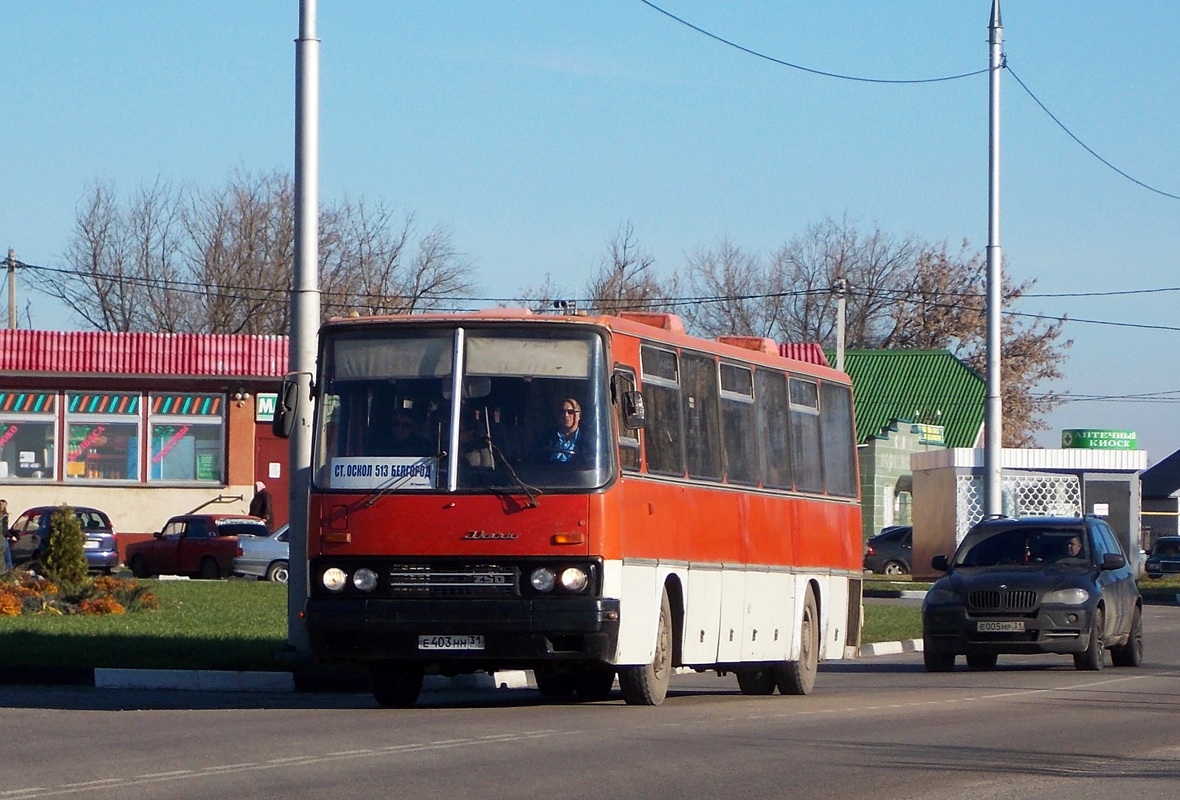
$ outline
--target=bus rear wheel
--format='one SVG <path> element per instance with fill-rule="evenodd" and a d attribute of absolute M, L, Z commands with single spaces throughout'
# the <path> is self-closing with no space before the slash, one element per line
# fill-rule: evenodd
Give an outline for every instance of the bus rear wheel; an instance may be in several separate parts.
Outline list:
<path fill-rule="evenodd" d="M 618 672 L 619 681 L 626 703 L 634 705 L 658 706 L 664 701 L 670 682 L 672 671 L 673 640 L 671 606 L 666 590 L 663 591 L 654 655 L 651 663 L 646 665 L 619 667 Z"/>
<path fill-rule="evenodd" d="M 415 705 L 420 695 L 424 674 L 423 665 L 404 662 L 375 663 L 371 667 L 371 675 L 374 697 L 379 705 L 385 708 L 408 708 Z"/>
<path fill-rule="evenodd" d="M 782 695 L 805 695 L 812 692 L 818 670 L 820 629 L 817 606 L 812 589 L 809 588 L 806 593 L 801 620 L 801 647 L 798 661 L 787 661 L 775 665 L 771 668 L 777 687 Z"/>

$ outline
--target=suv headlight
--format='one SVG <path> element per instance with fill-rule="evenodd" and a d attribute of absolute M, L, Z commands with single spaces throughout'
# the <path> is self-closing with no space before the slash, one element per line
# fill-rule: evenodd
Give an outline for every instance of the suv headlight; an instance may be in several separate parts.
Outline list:
<path fill-rule="evenodd" d="M 933 589 L 927 592 L 925 599 L 925 607 L 937 606 L 954 605 L 963 603 L 962 597 L 957 593 L 953 591 L 945 589 Z"/>
<path fill-rule="evenodd" d="M 1042 602 L 1048 604 L 1077 605 L 1081 605 L 1087 602 L 1090 595 L 1085 589 L 1077 588 L 1071 588 L 1052 591 L 1045 594 Z"/>

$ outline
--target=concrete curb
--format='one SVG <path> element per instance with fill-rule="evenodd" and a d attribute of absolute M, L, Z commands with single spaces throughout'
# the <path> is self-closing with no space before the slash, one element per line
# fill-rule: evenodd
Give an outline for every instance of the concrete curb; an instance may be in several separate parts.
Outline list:
<path fill-rule="evenodd" d="M 907 640 L 866 644 L 861 646 L 858 653 L 859 657 L 866 657 L 923 652 L 923 643 L 921 639 Z"/>
<path fill-rule="evenodd" d="M 863 597 L 870 598 L 899 599 L 924 599 L 926 595 L 926 590 L 896 590 L 874 589 L 866 589 L 863 593 Z"/>

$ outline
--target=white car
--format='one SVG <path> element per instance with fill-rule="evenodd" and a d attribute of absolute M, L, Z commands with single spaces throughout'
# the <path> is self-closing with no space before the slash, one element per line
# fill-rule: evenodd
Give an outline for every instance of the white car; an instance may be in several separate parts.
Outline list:
<path fill-rule="evenodd" d="M 257 578 L 286 584 L 288 580 L 289 551 L 288 546 L 289 525 L 284 525 L 266 537 L 244 537 L 239 538 L 240 554 L 234 558 L 232 570 L 235 575 Z"/>

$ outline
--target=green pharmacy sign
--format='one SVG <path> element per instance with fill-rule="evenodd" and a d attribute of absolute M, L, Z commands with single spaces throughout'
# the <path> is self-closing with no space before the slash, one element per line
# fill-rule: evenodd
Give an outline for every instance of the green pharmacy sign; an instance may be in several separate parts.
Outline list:
<path fill-rule="evenodd" d="M 1137 450 L 1136 431 L 1114 430 L 1067 429 L 1062 431 L 1062 448 L 1067 449 Z"/>

